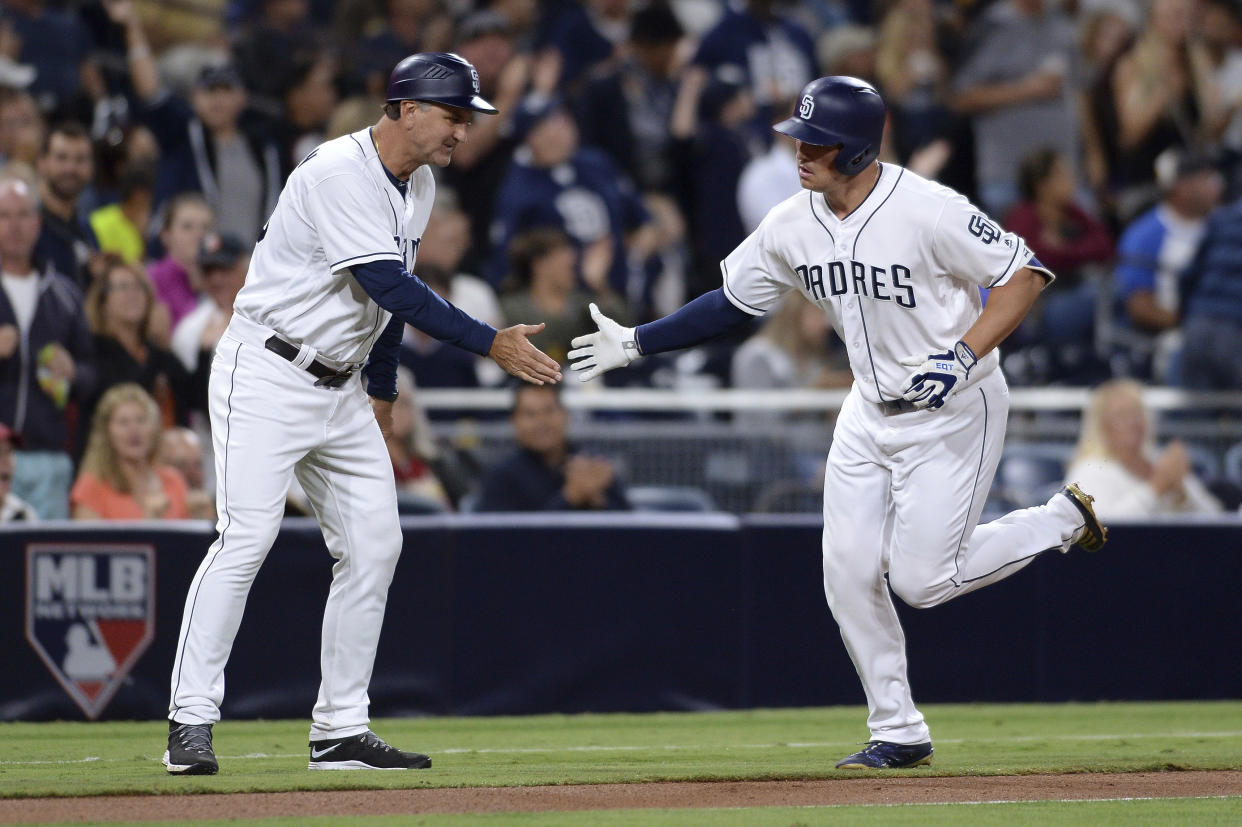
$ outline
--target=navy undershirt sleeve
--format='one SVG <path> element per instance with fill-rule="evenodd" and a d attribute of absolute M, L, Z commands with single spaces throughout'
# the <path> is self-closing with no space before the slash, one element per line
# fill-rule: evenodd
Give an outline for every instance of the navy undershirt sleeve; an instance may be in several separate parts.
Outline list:
<path fill-rule="evenodd" d="M 415 275 L 404 270 L 399 262 L 390 259 L 370 262 L 351 267 L 352 274 L 370 297 L 381 307 L 390 312 L 396 317 L 435 338 L 482 356 L 488 355 L 497 332 L 495 328 L 470 316 L 442 298 Z"/>
<path fill-rule="evenodd" d="M 686 348 L 704 342 L 728 332 L 753 319 L 752 315 L 739 309 L 728 300 L 721 287 L 700 296 L 664 318 L 639 326 L 636 330 L 636 339 L 640 353 L 647 355 Z"/>
<path fill-rule="evenodd" d="M 365 368 L 367 379 L 367 394 L 378 399 L 390 401 L 395 400 L 397 396 L 396 374 L 399 358 L 399 350 L 405 323 L 398 317 L 394 315 L 371 349 Z"/>

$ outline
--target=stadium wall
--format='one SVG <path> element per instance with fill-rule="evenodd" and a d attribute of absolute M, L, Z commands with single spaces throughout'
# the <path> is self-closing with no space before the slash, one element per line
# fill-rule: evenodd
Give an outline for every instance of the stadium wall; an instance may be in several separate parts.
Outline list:
<path fill-rule="evenodd" d="M 862 692 L 823 599 L 819 558 L 819 520 L 812 516 L 632 515 L 455 515 L 404 518 L 405 550 L 394 580 L 371 691 L 373 715 L 478 715 L 597 711 L 634 711 L 862 704 Z M 1220 522 L 1116 525 L 1101 553 L 1049 554 L 1002 583 L 934 609 L 918 611 L 902 606 L 915 699 L 925 702 L 1242 698 L 1242 635 L 1235 584 L 1242 581 L 1242 523 Z M 80 524 L 0 530 L 0 658 L 0 720 L 149 719 L 165 715 L 170 670 L 187 586 L 214 533 L 208 524 Z M 313 521 L 288 520 L 257 579 L 227 672 L 226 718 L 307 718 L 317 691 L 319 627 L 332 564 Z M 67 624 L 105 630 L 118 666 L 111 677 L 93 682 L 65 671 Z M 150 568 L 107 570 L 112 553 Z M 93 563 L 70 569 L 65 555 L 92 556 Z"/>

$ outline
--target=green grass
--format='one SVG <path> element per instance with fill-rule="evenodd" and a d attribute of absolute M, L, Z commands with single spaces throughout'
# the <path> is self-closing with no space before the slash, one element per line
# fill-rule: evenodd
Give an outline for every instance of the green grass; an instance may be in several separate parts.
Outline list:
<path fill-rule="evenodd" d="M 508 825 L 538 825 L 544 827 L 661 827 L 791 827 L 818 825 L 841 827 L 882 824 L 897 827 L 959 827 L 964 824 L 1015 826 L 1061 824 L 1130 827 L 1137 825 L 1237 825 L 1242 799 L 1233 798 L 1058 802 L 1019 802 L 1008 804 L 976 804 L 792 807 L 613 810 L 582 812 L 504 813 L 461 815 L 409 815 L 350 818 L 349 823 L 358 827 L 454 827 Z M 341 817 L 303 818 L 284 818 L 159 822 L 141 822 L 146 827 L 329 827 L 341 824 Z M 113 827 L 117 822 L 98 822 Z"/>
<path fill-rule="evenodd" d="M 845 775 L 831 766 L 867 736 L 861 707 L 726 712 L 471 718 L 392 719 L 375 721 L 372 728 L 393 744 L 433 755 L 433 769 L 409 773 L 307 773 L 307 721 L 226 721 L 216 728 L 215 745 L 223 770 L 215 777 L 170 778 L 159 764 L 166 738 L 165 722 L 101 723 L 0 723 L 0 797 L 371 788 L 453 787 L 687 780 L 818 778 Z M 1194 703 L 1114 703 L 1046 705 L 961 705 L 924 707 L 937 749 L 933 765 L 903 775 L 978 775 L 1183 769 L 1242 769 L 1242 702 Z"/>

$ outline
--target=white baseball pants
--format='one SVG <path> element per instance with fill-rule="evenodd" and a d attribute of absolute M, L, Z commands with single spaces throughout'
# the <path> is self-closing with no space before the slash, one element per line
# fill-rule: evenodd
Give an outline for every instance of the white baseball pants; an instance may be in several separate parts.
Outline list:
<path fill-rule="evenodd" d="M 321 648 L 321 686 L 313 713 L 312 740 L 356 735 L 368 729 L 368 690 L 390 582 L 402 547 L 393 474 L 386 447 L 357 374 L 340 389 L 316 388 L 311 374 L 262 347 L 270 331 L 235 315 L 217 350 L 211 369 L 209 404 L 217 476 L 218 536 L 206 555 L 189 587 L 171 680 L 170 720 L 193 724 L 218 722 L 224 693 L 224 671 L 252 583 L 279 530 L 292 474 L 304 488 L 335 564 L 323 620 Z"/>
<path fill-rule="evenodd" d="M 904 636 L 888 589 L 914 608 L 934 606 L 1014 574 L 1047 548 L 1064 548 L 1082 521 L 1077 509 L 1063 496 L 1054 496 L 1050 504 L 1016 511 L 988 524 L 977 525 L 1001 455 L 1009 406 L 1008 388 L 999 369 L 948 400 L 942 409 L 886 415 L 879 405 L 861 398 L 856 389 L 848 395 L 837 422 L 827 464 L 824 498 L 823 564 L 826 597 L 867 696 L 871 739 L 906 744 L 928 742 L 929 731 L 913 701 L 908 679 Z"/>

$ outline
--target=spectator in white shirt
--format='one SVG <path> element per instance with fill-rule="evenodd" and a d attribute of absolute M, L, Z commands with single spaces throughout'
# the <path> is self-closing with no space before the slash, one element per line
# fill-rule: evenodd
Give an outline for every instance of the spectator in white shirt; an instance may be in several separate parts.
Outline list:
<path fill-rule="evenodd" d="M 1145 517 L 1175 514 L 1218 513 L 1223 507 L 1193 472 L 1186 446 L 1176 439 L 1161 449 L 1155 447 L 1149 413 L 1144 403 L 1142 385 L 1132 380 L 1120 379 L 1104 383 L 1092 393 L 1085 412 L 1078 445 L 1067 472 L 1067 479 L 1077 483 L 1094 494 L 1096 514 L 1104 521 L 1120 517 Z"/>
<path fill-rule="evenodd" d="M 204 354 L 208 365 L 220 338 L 231 319 L 234 299 L 244 284 L 249 263 L 249 255 L 241 241 L 234 237 L 209 234 L 204 241 L 200 264 L 203 282 L 204 294 L 195 309 L 181 319 L 173 333 L 171 349 L 191 373 L 196 373 Z"/>

